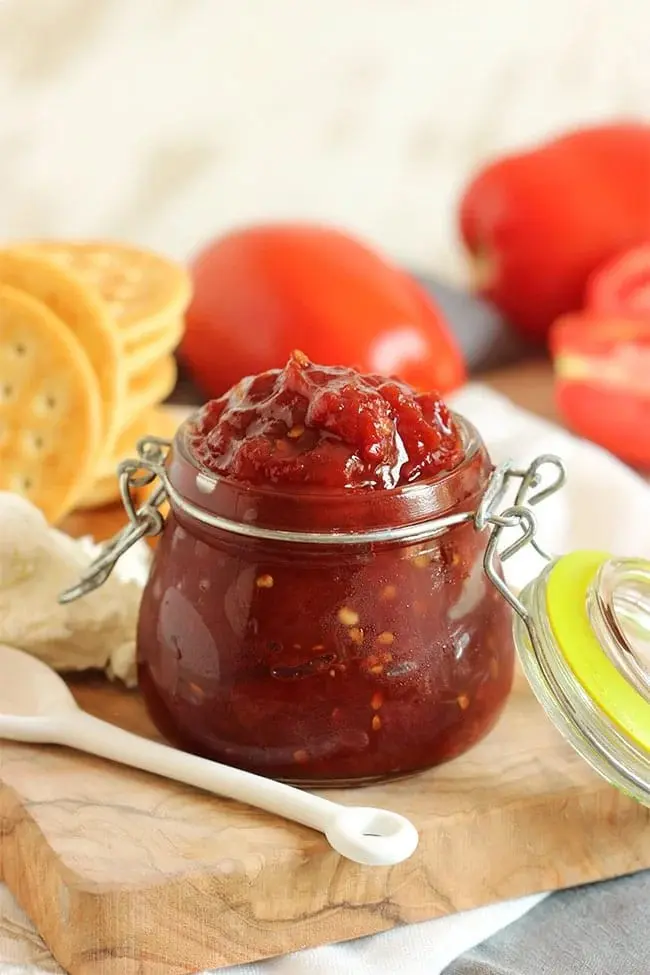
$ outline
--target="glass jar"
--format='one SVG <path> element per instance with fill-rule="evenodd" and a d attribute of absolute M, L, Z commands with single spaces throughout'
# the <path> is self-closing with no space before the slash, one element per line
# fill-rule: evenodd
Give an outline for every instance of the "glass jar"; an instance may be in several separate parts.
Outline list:
<path fill-rule="evenodd" d="M 465 459 L 452 473 L 409 487 L 373 495 L 344 492 L 282 491 L 247 487 L 201 471 L 188 451 L 182 426 L 167 460 L 170 510 L 143 597 L 137 634 L 139 684 L 153 720 L 167 739 L 187 750 L 290 783 L 344 786 L 404 775 L 456 756 L 480 739 L 491 728 L 511 689 L 514 656 L 509 609 L 486 581 L 482 564 L 487 540 L 467 520 L 453 521 L 476 508 L 493 468 L 475 429 L 464 424 Z M 432 518 L 452 518 L 452 524 L 409 539 L 412 527 Z M 390 537 L 374 542 L 371 534 L 388 530 Z M 309 541 L 293 539 L 295 532 L 307 533 Z M 406 540 L 391 536 L 405 527 Z M 216 517 L 229 524 L 209 523 Z M 245 525 L 246 534 L 232 530 Z"/>
<path fill-rule="evenodd" d="M 566 474 L 561 459 L 553 455 L 540 455 L 524 470 L 507 462 L 494 469 L 474 428 L 456 416 L 464 434 L 465 458 L 454 470 L 430 481 L 363 500 L 332 496 L 288 496 L 274 491 L 246 490 L 198 471 L 184 445 L 184 426 L 173 443 L 152 438 L 141 440 L 138 459 L 120 465 L 122 493 L 130 523 L 108 544 L 77 585 L 60 595 L 62 603 L 77 599 L 102 584 L 123 552 L 142 536 L 162 534 L 143 600 L 138 634 L 141 684 L 154 720 L 166 736 L 185 748 L 301 785 L 353 785 L 413 772 L 461 754 L 487 732 L 502 708 L 512 681 L 513 644 L 531 687 L 550 719 L 573 747 L 607 782 L 650 807 L 650 561 L 582 550 L 552 558 L 537 541 L 536 506 L 563 486 Z M 548 563 L 518 596 L 507 585 L 500 565 L 528 544 Z M 131 489 L 160 480 L 146 504 L 136 510 Z M 158 507 L 168 497 L 172 510 L 165 521 Z M 517 531 L 504 546 L 503 532 Z"/>
<path fill-rule="evenodd" d="M 286 782 L 318 786 L 346 786 L 400 776 L 433 766 L 461 754 L 485 735 L 497 718 L 511 690 L 514 656 L 510 610 L 482 571 L 488 534 L 477 531 L 471 519 L 485 491 L 493 466 L 475 429 L 461 420 L 465 459 L 449 473 L 404 488 L 374 492 L 283 490 L 253 487 L 205 473 L 194 460 L 185 440 L 189 421 L 179 429 L 164 465 L 170 507 L 142 599 L 137 636 L 139 684 L 153 721 L 166 738 L 183 749 Z"/>

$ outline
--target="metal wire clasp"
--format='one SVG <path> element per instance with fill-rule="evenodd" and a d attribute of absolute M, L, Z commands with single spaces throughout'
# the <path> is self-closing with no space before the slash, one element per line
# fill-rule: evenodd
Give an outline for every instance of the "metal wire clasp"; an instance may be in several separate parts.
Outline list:
<path fill-rule="evenodd" d="M 552 561 L 553 556 L 543 549 L 537 540 L 537 522 L 532 508 L 558 491 L 566 482 L 566 471 L 562 460 L 554 454 L 539 455 L 526 469 L 514 468 L 511 462 L 506 462 L 494 470 L 482 499 L 474 515 L 474 520 L 478 531 L 492 526 L 484 557 L 484 570 L 489 580 L 529 627 L 531 623 L 528 611 L 523 604 L 509 588 L 498 570 L 499 561 L 504 563 L 529 543 L 545 561 Z M 499 553 L 499 544 L 503 531 L 509 529 L 519 529 L 519 536 Z M 518 480 L 519 484 L 513 505 L 501 509 L 509 487 Z"/>
<path fill-rule="evenodd" d="M 105 544 L 96 559 L 92 561 L 78 583 L 61 593 L 58 598 L 59 603 L 69 603 L 100 587 L 109 577 L 120 557 L 142 538 L 160 534 L 164 526 L 164 518 L 158 507 L 166 500 L 167 493 L 162 478 L 166 454 L 171 445 L 171 441 L 156 437 L 145 437 L 138 441 L 137 448 L 138 457 L 126 459 L 119 464 L 118 471 L 120 495 L 129 520 L 126 525 Z M 135 490 L 153 484 L 157 479 L 159 482 L 143 505 L 136 509 Z"/>

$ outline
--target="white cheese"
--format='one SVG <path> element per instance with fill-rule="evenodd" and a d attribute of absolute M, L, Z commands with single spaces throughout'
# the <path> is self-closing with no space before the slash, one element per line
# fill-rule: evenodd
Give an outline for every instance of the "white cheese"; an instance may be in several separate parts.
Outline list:
<path fill-rule="evenodd" d="M 149 564 L 149 549 L 143 542 L 136 546 L 101 587 L 88 595 L 66 605 L 58 604 L 58 596 L 63 590 L 76 583 L 98 550 L 90 539 L 75 540 L 48 526 L 41 512 L 22 497 L 12 493 L 0 492 L 0 642 L 32 654 L 59 671 L 76 671 L 100 669 L 132 686 L 136 683 L 135 656 L 135 635 L 139 603 Z"/>

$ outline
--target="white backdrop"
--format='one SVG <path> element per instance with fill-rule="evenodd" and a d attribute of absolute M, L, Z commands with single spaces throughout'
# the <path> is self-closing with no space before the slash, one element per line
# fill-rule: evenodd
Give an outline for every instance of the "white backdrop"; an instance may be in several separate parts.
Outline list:
<path fill-rule="evenodd" d="M 0 235 L 9 236 L 48 234 L 125 236 L 182 257 L 200 241 L 234 223 L 270 218 L 317 217 L 345 224 L 411 264 L 456 278 L 461 266 L 454 231 L 454 202 L 467 174 L 487 155 L 574 123 L 620 113 L 650 115 L 649 0 L 354 0 L 0 0 Z"/>

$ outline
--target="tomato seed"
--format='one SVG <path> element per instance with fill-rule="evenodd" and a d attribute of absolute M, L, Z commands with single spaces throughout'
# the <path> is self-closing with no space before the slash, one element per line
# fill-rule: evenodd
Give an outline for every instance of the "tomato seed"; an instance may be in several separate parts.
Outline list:
<path fill-rule="evenodd" d="M 339 620 L 343 625 L 353 627 L 359 623 L 359 614 L 352 609 L 346 606 L 342 606 L 339 610 L 337 615 Z"/>

